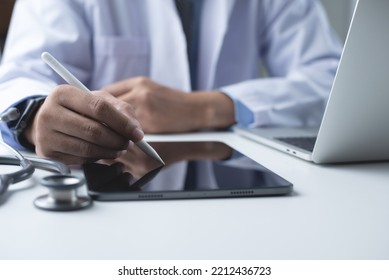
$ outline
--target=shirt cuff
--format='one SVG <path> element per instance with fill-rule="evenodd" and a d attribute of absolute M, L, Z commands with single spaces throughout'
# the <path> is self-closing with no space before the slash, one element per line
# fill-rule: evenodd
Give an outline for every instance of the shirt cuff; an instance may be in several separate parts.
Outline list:
<path fill-rule="evenodd" d="M 15 139 L 12 132 L 9 128 L 5 123 L 0 123 L 1 134 L 3 141 L 12 147 L 18 150 L 25 150 L 25 148 L 18 143 Z"/>
<path fill-rule="evenodd" d="M 238 125 L 246 127 L 254 123 L 254 113 L 245 105 L 238 99 L 237 99 L 235 95 L 230 92 L 227 88 L 221 88 L 219 90 L 229 97 L 230 97 L 234 104 L 235 114 L 235 120 Z"/>
<path fill-rule="evenodd" d="M 13 130 L 13 128 L 19 120 L 14 120 L 16 121 L 12 121 L 5 123 L 0 123 L 1 136 L 2 136 L 4 142 L 11 146 L 12 147 L 19 150 L 32 150 L 34 146 L 30 145 L 22 145 L 19 140 L 20 139 L 17 139 Z M 23 99 L 13 104 L 8 108 L 5 111 L 13 107 L 14 107 L 18 108 L 22 115 L 22 112 L 28 100 L 33 99 L 47 97 L 44 95 L 33 95 L 35 96 L 30 96 Z"/>

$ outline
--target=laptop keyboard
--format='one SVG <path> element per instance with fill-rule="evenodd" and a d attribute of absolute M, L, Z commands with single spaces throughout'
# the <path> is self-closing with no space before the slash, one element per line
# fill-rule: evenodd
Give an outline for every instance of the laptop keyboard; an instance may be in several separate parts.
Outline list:
<path fill-rule="evenodd" d="M 275 139 L 300 148 L 312 152 L 316 141 L 316 137 L 281 137 L 279 138 L 275 138 Z"/>

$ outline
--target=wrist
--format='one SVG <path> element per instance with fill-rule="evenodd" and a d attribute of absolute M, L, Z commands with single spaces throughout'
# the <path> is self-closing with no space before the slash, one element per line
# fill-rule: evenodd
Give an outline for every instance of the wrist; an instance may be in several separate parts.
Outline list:
<path fill-rule="evenodd" d="M 27 126 L 24 130 L 21 136 L 24 140 L 24 142 L 28 143 L 31 147 L 35 147 L 34 134 L 33 135 L 34 129 L 33 130 L 34 124 L 34 120 L 32 120 Z"/>
<path fill-rule="evenodd" d="M 194 108 L 198 108 L 195 111 L 196 114 L 193 120 L 197 120 L 197 125 L 198 129 L 222 129 L 227 128 L 234 124 L 235 122 L 234 104 L 230 97 L 223 93 L 218 91 L 199 91 L 189 95 L 193 99 L 195 104 Z"/>

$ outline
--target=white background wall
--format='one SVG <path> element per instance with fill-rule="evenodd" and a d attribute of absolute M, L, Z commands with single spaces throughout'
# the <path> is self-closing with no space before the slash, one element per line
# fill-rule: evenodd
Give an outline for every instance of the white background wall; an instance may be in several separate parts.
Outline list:
<path fill-rule="evenodd" d="M 331 23 L 338 34 L 343 41 L 345 40 L 349 26 L 350 22 L 357 0 L 320 0 L 324 6 L 326 10 Z"/>

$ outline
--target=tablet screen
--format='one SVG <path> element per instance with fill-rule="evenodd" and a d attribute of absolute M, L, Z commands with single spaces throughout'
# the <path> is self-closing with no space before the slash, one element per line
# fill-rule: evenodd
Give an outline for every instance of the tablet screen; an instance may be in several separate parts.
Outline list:
<path fill-rule="evenodd" d="M 236 197 L 264 196 L 277 195 L 285 195 L 292 192 L 292 184 L 248 157 L 240 153 L 222 142 L 203 142 L 149 142 L 165 162 L 164 166 L 147 156 L 135 145 L 130 147 L 127 153 L 114 161 L 104 161 L 83 165 L 89 195 L 96 200 L 139 200 L 162 199 Z"/>

